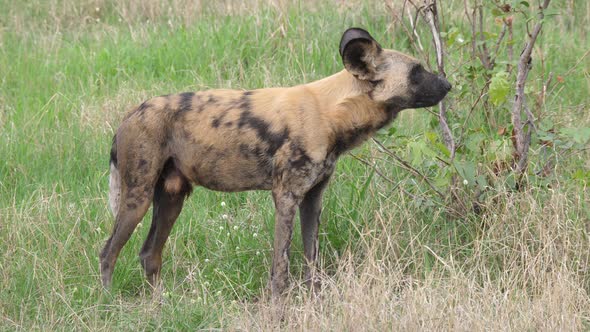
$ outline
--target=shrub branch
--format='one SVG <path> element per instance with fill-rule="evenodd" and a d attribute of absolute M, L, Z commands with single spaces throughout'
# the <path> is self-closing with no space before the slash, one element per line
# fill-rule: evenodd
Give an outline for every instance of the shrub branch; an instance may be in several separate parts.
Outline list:
<path fill-rule="evenodd" d="M 437 67 L 440 75 L 446 77 L 444 66 L 444 56 L 443 43 L 440 36 L 440 31 L 437 7 L 437 3 L 436 0 L 424 0 L 424 6 L 421 11 L 431 30 L 436 51 L 437 63 Z M 450 160 L 454 159 L 455 153 L 455 143 L 450 129 L 447 122 L 446 111 L 447 113 L 447 105 L 445 99 L 439 103 L 439 125 L 441 130 L 444 143 L 450 153 Z"/>
<path fill-rule="evenodd" d="M 531 55 L 534 44 L 542 28 L 544 16 L 544 11 L 548 6 L 551 0 L 545 0 L 539 7 L 538 21 L 529 36 L 529 39 L 522 52 L 518 64 L 518 69 L 516 85 L 516 92 L 512 112 L 512 118 L 514 141 L 515 154 L 514 155 L 515 171 L 518 176 L 522 176 L 527 167 L 528 154 L 531 137 L 531 129 L 534 119 L 531 117 L 530 112 L 525 112 L 527 119 L 523 122 L 521 115 L 524 106 L 526 110 L 525 91 L 526 80 L 531 67 Z M 527 132 L 523 131 L 525 126 L 527 126 Z"/>

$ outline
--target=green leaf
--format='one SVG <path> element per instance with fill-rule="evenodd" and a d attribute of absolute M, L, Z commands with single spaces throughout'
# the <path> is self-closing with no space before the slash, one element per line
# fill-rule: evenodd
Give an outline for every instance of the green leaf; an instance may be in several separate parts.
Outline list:
<path fill-rule="evenodd" d="M 476 165 L 474 162 L 468 161 L 460 161 L 454 160 L 453 165 L 457 171 L 457 172 L 463 179 L 467 181 L 467 184 L 475 184 L 476 182 Z"/>
<path fill-rule="evenodd" d="M 389 128 L 388 131 L 388 135 L 391 136 L 395 136 L 397 132 L 397 128 L 393 126 Z"/>
<path fill-rule="evenodd" d="M 489 185 L 486 176 L 482 175 L 478 175 L 475 179 L 479 189 L 481 190 L 485 190 Z"/>
<path fill-rule="evenodd" d="M 508 81 L 508 73 L 504 71 L 500 71 L 493 76 L 491 80 L 489 91 L 489 96 L 490 100 L 493 104 L 497 106 L 505 102 L 507 98 L 510 88 Z"/>
<path fill-rule="evenodd" d="M 440 142 L 438 142 L 434 144 L 434 147 L 436 147 L 438 152 L 442 153 L 445 157 L 449 158 L 451 154 L 447 147 L 442 143 Z"/>
<path fill-rule="evenodd" d="M 429 131 L 424 133 L 425 136 L 430 142 L 431 143 L 435 144 L 436 143 L 438 139 L 438 135 L 435 132 Z"/>
<path fill-rule="evenodd" d="M 553 120 L 547 117 L 546 117 L 538 125 L 541 130 L 548 131 L 555 127 L 554 126 Z"/>
<path fill-rule="evenodd" d="M 520 4 L 528 8 L 530 7 L 530 4 L 526 1 L 520 1 Z"/>
<path fill-rule="evenodd" d="M 481 145 L 482 143 L 485 139 L 485 135 L 481 133 L 477 132 L 468 136 L 465 143 L 465 147 L 471 152 L 477 154 L 479 154 L 481 150 Z"/>
<path fill-rule="evenodd" d="M 512 150 L 511 141 L 507 138 L 502 138 L 500 139 L 494 140 L 489 143 L 489 146 L 486 151 L 486 160 L 493 161 L 505 161 L 509 160 L 512 156 Z"/>
<path fill-rule="evenodd" d="M 560 130 L 561 134 L 567 137 L 572 139 L 575 143 L 581 144 L 585 144 L 589 142 L 590 140 L 590 127 L 574 127 L 570 128 L 564 128 Z"/>

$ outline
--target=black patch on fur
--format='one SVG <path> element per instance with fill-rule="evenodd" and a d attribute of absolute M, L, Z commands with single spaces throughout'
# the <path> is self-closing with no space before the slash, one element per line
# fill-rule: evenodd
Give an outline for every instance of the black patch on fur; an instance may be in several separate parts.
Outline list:
<path fill-rule="evenodd" d="M 179 93 L 180 98 L 179 109 L 178 108 L 179 113 L 185 113 L 192 110 L 192 100 L 196 93 L 192 92 L 185 92 L 180 94 Z"/>
<path fill-rule="evenodd" d="M 240 155 L 244 158 L 247 159 L 251 157 L 252 156 L 251 151 L 248 145 L 243 143 L 240 143 L 238 147 Z"/>
<path fill-rule="evenodd" d="M 233 124 L 233 122 L 231 121 L 229 121 L 224 124 L 226 127 L 231 127 Z"/>
<path fill-rule="evenodd" d="M 303 168 L 303 167 L 311 164 L 311 158 L 307 155 L 305 151 L 299 144 L 295 143 L 291 143 L 290 147 L 291 149 L 291 154 L 292 158 L 289 161 L 289 166 L 293 168 Z"/>
<path fill-rule="evenodd" d="M 263 141 L 268 144 L 268 153 L 272 155 L 283 145 L 289 134 L 288 128 L 284 128 L 283 132 L 277 133 L 271 131 L 269 123 L 258 117 L 252 114 L 249 110 L 246 110 L 241 113 L 237 124 L 238 128 L 248 127 L 254 130 L 259 138 Z"/>
<path fill-rule="evenodd" d="M 117 152 L 116 139 L 116 135 L 114 135 L 112 140 L 112 144 L 110 154 L 110 163 L 114 164 L 115 167 L 117 167 L 117 162 L 118 164 L 117 157 Z"/>
<path fill-rule="evenodd" d="M 143 116 L 145 112 L 148 108 L 152 107 L 151 103 L 148 102 L 150 101 L 145 101 L 132 113 L 141 117 Z"/>
<path fill-rule="evenodd" d="M 242 95 L 241 97 L 236 103 L 235 107 L 244 111 L 249 111 L 251 108 L 251 103 L 250 96 L 254 93 L 251 91 L 245 91 Z"/>
<path fill-rule="evenodd" d="M 250 160 L 255 160 L 257 164 L 259 172 L 263 172 L 267 177 L 270 177 L 272 173 L 272 159 L 270 155 L 265 148 L 258 146 L 251 146 L 244 143 L 240 143 L 238 147 L 240 156 L 245 159 Z"/>
<path fill-rule="evenodd" d="M 244 111 L 249 111 L 251 106 L 250 97 L 253 93 L 250 91 L 245 91 L 240 97 L 229 101 L 225 106 L 225 109 L 218 114 L 213 120 L 211 124 L 212 128 L 218 128 L 222 123 L 225 117 L 230 111 L 238 109 Z M 217 102 L 217 99 L 213 96 L 209 96 L 207 103 L 212 102 Z M 233 124 L 231 121 L 225 124 L 228 127 Z M 203 105 L 200 105 L 200 109 L 199 113 L 203 108 Z"/>
<path fill-rule="evenodd" d="M 137 176 L 136 176 L 133 174 L 129 174 L 129 175 L 124 177 L 125 181 L 126 184 L 129 189 L 137 187 L 139 182 Z M 131 190 L 129 190 L 128 197 L 129 198 L 134 197 L 131 195 L 133 195 Z"/>
<path fill-rule="evenodd" d="M 407 98 L 404 98 L 396 96 L 395 97 L 389 98 L 385 103 L 385 112 L 393 118 L 395 118 L 400 111 L 405 108 L 411 107 L 411 106 L 413 102 Z"/>
<path fill-rule="evenodd" d="M 147 172 L 148 168 L 148 164 L 147 160 L 143 159 L 140 159 L 138 163 L 138 171 L 142 173 L 143 173 Z"/>
<path fill-rule="evenodd" d="M 371 131 L 376 129 L 371 126 L 362 126 L 364 127 L 357 128 L 353 130 L 345 132 L 336 138 L 334 147 L 334 151 L 338 154 L 340 154 L 352 148 L 361 141 L 363 141 Z"/>

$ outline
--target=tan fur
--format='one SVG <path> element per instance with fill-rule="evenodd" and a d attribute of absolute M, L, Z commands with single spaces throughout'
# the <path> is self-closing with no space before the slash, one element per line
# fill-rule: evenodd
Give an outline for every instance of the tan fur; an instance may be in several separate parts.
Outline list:
<path fill-rule="evenodd" d="M 181 192 L 183 184 L 183 180 L 179 174 L 171 176 L 170 176 L 165 179 L 164 190 L 169 193 L 172 194 L 177 194 Z"/>
<path fill-rule="evenodd" d="M 316 285 L 312 267 L 318 255 L 318 229 L 322 195 L 340 155 L 357 146 L 394 119 L 398 112 L 413 105 L 430 106 L 442 99 L 450 87 L 447 81 L 423 70 L 415 59 L 397 52 L 384 49 L 362 29 L 349 29 L 343 36 L 340 49 L 345 69 L 322 80 L 287 88 L 268 88 L 249 91 L 227 90 L 223 89 L 155 97 L 143 103 L 127 114 L 117 132 L 111 151 L 111 206 L 116 217 L 116 225 L 100 256 L 103 284 L 108 287 L 118 254 L 153 201 L 154 215 L 150 231 L 140 253 L 141 262 L 151 284 L 157 283 L 161 266 L 163 245 L 193 185 L 220 191 L 271 190 L 276 210 L 274 249 L 270 286 L 272 293 L 277 296 L 287 287 L 288 259 L 295 214 L 299 208 L 306 263 L 306 282 Z"/>

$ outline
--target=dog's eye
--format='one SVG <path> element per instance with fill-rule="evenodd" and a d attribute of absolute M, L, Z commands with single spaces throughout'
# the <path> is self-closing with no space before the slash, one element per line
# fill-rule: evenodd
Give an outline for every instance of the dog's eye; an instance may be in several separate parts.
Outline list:
<path fill-rule="evenodd" d="M 369 83 L 374 87 L 381 83 L 384 80 L 369 80 Z"/>

